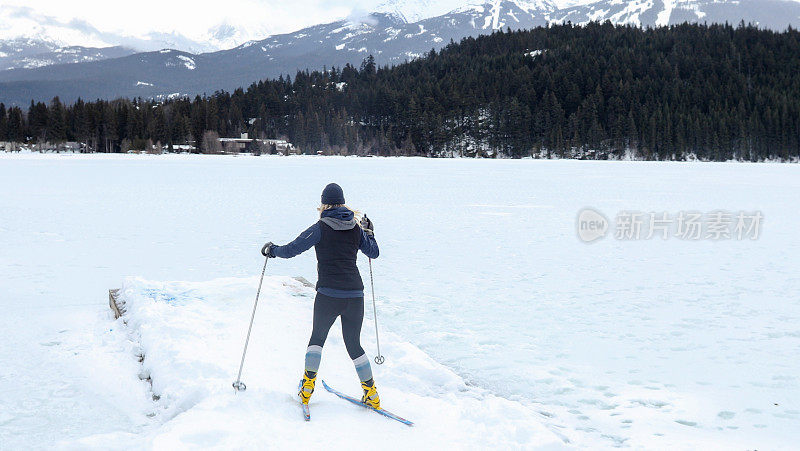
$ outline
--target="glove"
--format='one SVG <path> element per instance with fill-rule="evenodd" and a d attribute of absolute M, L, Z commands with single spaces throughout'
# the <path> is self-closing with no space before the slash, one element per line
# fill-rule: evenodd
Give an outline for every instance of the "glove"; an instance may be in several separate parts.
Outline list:
<path fill-rule="evenodd" d="M 262 247 L 261 252 L 263 256 L 271 258 L 275 258 L 276 257 L 273 251 L 273 249 L 275 246 L 272 242 L 268 242 Z"/>
<path fill-rule="evenodd" d="M 371 220 L 370 220 L 365 214 L 361 220 L 361 228 L 370 236 L 374 236 L 374 226 Z"/>

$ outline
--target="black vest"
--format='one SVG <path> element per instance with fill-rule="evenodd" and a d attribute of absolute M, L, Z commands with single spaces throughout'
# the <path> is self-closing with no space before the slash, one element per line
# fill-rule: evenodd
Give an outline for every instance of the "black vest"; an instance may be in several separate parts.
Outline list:
<path fill-rule="evenodd" d="M 318 279 L 316 287 L 328 288 L 342 290 L 363 290 L 364 286 L 356 264 L 356 260 L 361 238 L 361 227 L 355 226 L 349 230 L 335 230 L 320 220 L 321 237 L 315 248 L 318 264 Z"/>

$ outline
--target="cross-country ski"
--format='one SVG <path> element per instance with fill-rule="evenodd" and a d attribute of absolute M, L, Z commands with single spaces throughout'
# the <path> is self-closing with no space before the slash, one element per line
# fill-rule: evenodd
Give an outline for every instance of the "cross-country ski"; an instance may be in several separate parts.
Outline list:
<path fill-rule="evenodd" d="M 326 384 L 323 379 L 322 383 L 325 389 L 329 392 L 341 398 L 361 407 L 368 409 L 409 426 L 413 426 L 414 423 L 399 416 L 383 408 L 376 408 L 350 396 L 344 394 L 332 388 Z"/>

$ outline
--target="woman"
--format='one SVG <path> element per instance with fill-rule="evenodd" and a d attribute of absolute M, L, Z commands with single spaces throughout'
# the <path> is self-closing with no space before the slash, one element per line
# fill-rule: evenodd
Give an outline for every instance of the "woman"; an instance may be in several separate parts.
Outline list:
<path fill-rule="evenodd" d="M 270 242 L 264 245 L 261 253 L 267 257 L 291 258 L 315 246 L 318 263 L 318 277 L 313 317 L 313 328 L 305 357 L 305 369 L 298 394 L 302 403 L 307 404 L 314 390 L 315 382 L 321 359 L 322 348 L 331 327 L 337 317 L 341 317 L 342 333 L 347 351 L 354 364 L 364 392 L 362 402 L 376 409 L 380 409 L 380 400 L 373 379 L 370 363 L 360 343 L 360 335 L 364 312 L 363 283 L 356 264 L 358 249 L 372 259 L 379 257 L 379 249 L 374 237 L 372 223 L 365 215 L 360 222 L 360 227 L 355 217 L 355 213 L 346 206 L 342 188 L 334 182 L 325 187 L 321 195 L 320 220 L 303 232 L 292 242 L 283 246 L 277 246 Z"/>

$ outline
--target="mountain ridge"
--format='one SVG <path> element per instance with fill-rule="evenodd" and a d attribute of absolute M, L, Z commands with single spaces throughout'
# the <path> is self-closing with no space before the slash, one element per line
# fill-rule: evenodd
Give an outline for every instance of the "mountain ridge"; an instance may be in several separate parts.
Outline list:
<path fill-rule="evenodd" d="M 247 42 L 231 49 L 197 54 L 169 49 L 83 63 L 46 66 L 33 69 L 13 69 L 0 71 L 0 101 L 9 104 L 28 104 L 30 100 L 45 101 L 59 95 L 62 101 L 71 102 L 78 98 L 156 97 L 210 93 L 220 89 L 231 91 L 263 79 L 295 74 L 299 70 L 359 64 L 370 54 L 379 65 L 402 63 L 466 37 L 472 37 L 503 29 L 525 29 L 570 21 L 575 24 L 608 20 L 614 23 L 648 26 L 697 21 L 738 23 L 740 15 L 751 14 L 759 25 L 766 28 L 779 28 L 781 21 L 800 23 L 800 3 L 778 0 L 746 0 L 719 2 L 712 0 L 607 0 L 561 9 L 548 0 L 495 0 L 490 2 L 468 4 L 438 16 L 411 22 L 396 12 L 376 12 Z"/>

